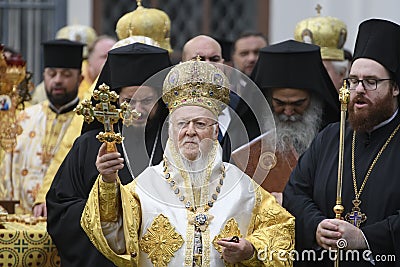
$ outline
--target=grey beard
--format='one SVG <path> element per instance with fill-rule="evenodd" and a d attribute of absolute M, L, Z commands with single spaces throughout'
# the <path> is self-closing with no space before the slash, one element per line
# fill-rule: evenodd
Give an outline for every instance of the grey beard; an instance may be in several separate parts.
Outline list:
<path fill-rule="evenodd" d="M 307 149 L 318 132 L 320 128 L 323 109 L 322 108 L 322 103 L 313 97 L 309 107 L 302 115 L 297 115 L 288 117 L 282 114 L 278 115 L 274 113 L 274 118 L 276 126 L 276 151 L 283 154 L 291 152 L 292 146 L 300 156 Z"/>

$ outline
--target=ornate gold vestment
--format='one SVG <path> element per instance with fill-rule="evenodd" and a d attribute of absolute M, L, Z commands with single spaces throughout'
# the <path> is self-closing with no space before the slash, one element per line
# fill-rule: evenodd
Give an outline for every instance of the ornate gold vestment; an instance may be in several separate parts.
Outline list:
<path fill-rule="evenodd" d="M 172 189 L 171 180 L 166 178 L 164 162 L 156 166 L 148 168 L 132 182 L 125 186 L 118 184 L 105 184 L 99 176 L 91 192 L 81 218 L 81 225 L 95 246 L 108 258 L 118 266 L 183 266 L 193 266 L 194 259 L 195 231 L 196 226 L 193 219 L 198 214 L 185 207 L 186 202 L 177 196 L 176 186 Z M 276 202 L 275 198 L 259 186 L 250 178 L 233 165 L 222 162 L 219 148 L 212 164 L 211 174 L 206 195 L 199 198 L 205 200 L 212 198 L 221 173 L 221 167 L 223 163 L 226 176 L 218 194 L 218 198 L 207 211 L 208 225 L 202 229 L 202 262 L 201 266 L 229 266 L 221 257 L 221 248 L 215 241 L 221 238 L 236 236 L 246 239 L 254 245 L 255 252 L 252 258 L 234 266 L 292 266 L 290 259 L 290 253 L 294 248 L 294 218 Z M 123 254 L 117 253 L 110 247 L 114 247 L 103 233 L 102 228 L 105 224 L 116 223 L 123 219 L 124 244 L 126 249 Z M 186 199 L 194 199 L 191 187 L 184 186 L 187 182 L 178 168 L 170 168 L 169 174 Z M 166 159 L 174 166 L 179 166 L 167 143 L 165 154 Z M 279 251 L 283 259 L 279 259 L 277 253 L 269 253 L 273 251 Z"/>
<path fill-rule="evenodd" d="M 73 111 L 61 114 L 57 114 L 50 109 L 48 100 L 37 105 L 31 106 L 19 114 L 19 122 L 23 130 L 22 134 L 18 136 L 17 145 L 12 153 L 6 153 L 3 160 L 0 164 L 0 198 L 20 200 L 20 205 L 17 206 L 16 213 L 30 213 L 42 184 L 44 176 L 54 155 L 59 151 L 61 143 L 64 148 L 63 138 L 70 125 L 71 121 L 75 114 Z"/>

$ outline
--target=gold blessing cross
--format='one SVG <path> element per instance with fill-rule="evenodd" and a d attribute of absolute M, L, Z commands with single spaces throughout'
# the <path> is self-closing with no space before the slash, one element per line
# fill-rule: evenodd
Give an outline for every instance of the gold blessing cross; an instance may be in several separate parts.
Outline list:
<path fill-rule="evenodd" d="M 107 152 L 112 152 L 116 151 L 115 143 L 121 143 L 123 139 L 120 133 L 115 133 L 113 129 L 113 125 L 118 122 L 119 119 L 123 119 L 123 123 L 131 126 L 132 120 L 136 119 L 141 115 L 137 111 L 132 109 L 129 103 L 125 102 L 121 105 L 121 109 L 117 109 L 116 106 L 111 104 L 111 102 L 116 102 L 120 96 L 114 91 L 110 92 L 109 87 L 104 83 L 99 86 L 98 90 L 94 90 L 93 94 L 93 98 L 100 102 L 93 107 L 90 100 L 85 100 L 75 108 L 76 114 L 84 116 L 84 121 L 88 123 L 93 122 L 95 117 L 100 122 L 104 124 L 104 132 L 100 132 L 96 137 L 98 140 L 107 144 Z"/>

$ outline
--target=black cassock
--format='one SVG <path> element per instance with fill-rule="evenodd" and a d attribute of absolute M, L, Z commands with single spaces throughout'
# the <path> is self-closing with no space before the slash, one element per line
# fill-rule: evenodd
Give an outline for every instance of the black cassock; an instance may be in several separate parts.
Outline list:
<path fill-rule="evenodd" d="M 325 218 L 336 218 L 333 210 L 336 200 L 339 136 L 339 124 L 335 123 L 327 126 L 314 140 L 310 147 L 300 158 L 285 189 L 283 206 L 296 217 L 296 249 L 301 256 L 303 250 L 313 249 L 317 251 L 317 258 L 320 257 L 321 250 L 316 243 L 315 235 L 317 226 Z M 360 227 L 368 241 L 376 266 L 400 266 L 400 130 L 394 137 L 382 154 L 372 171 L 360 197 L 361 202 L 360 210 L 367 215 L 367 219 Z M 357 180 L 357 189 L 359 190 L 369 167 L 380 149 L 400 122 L 400 114 L 387 124 L 369 133 L 357 133 L 355 149 L 355 168 Z M 351 169 L 351 153 L 353 130 L 346 123 L 343 175 L 343 183 L 342 200 L 345 210 L 342 216 L 351 211 L 352 201 L 355 197 Z M 373 266 L 369 261 L 363 259 L 363 251 L 359 251 L 359 261 L 351 261 L 356 258 L 347 253 L 347 258 L 352 262 L 341 262 L 339 266 Z M 297 262 L 296 266 L 333 266 L 333 262 L 317 260 L 301 264 Z M 325 253 L 323 258 L 329 261 L 329 256 Z M 346 259 L 345 250 L 342 259 Z M 305 259 L 307 253 L 303 253 Z"/>
<path fill-rule="evenodd" d="M 99 174 L 95 165 L 97 154 L 101 144 L 96 137 L 100 130 L 92 130 L 85 133 L 77 139 L 58 171 L 48 192 L 46 198 L 46 202 L 48 214 L 47 223 L 47 229 L 57 247 L 61 260 L 61 266 L 65 267 L 74 266 L 78 267 L 89 266 L 97 266 L 106 267 L 115 265 L 101 254 L 90 241 L 86 234 L 82 229 L 80 225 L 80 219 L 89 194 L 96 179 Z M 161 143 L 161 139 L 159 136 L 154 152 L 152 163 L 157 164 L 161 161 L 163 153 Z M 155 129 L 150 129 L 149 134 L 146 134 L 146 143 L 149 153 L 151 153 L 155 138 L 155 135 L 161 133 Z M 132 177 L 126 166 L 119 173 L 122 184 L 126 184 L 132 181 Z M 123 155 L 122 145 L 118 145 L 117 149 Z"/>

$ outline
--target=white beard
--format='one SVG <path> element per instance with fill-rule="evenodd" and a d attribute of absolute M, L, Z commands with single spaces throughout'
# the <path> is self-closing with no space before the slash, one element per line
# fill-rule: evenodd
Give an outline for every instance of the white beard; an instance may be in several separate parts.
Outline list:
<path fill-rule="evenodd" d="M 207 164 L 209 160 L 209 156 L 201 156 L 201 157 L 194 161 L 188 160 L 184 157 L 182 157 L 182 160 L 183 166 L 185 170 L 188 174 L 193 188 L 198 188 L 205 185 L 206 179 Z"/>
<path fill-rule="evenodd" d="M 283 154 L 291 152 L 292 146 L 300 156 L 309 146 L 319 130 L 322 119 L 322 103 L 314 98 L 312 98 L 309 108 L 302 114 L 304 115 L 287 116 L 283 114 L 277 115 L 274 112 L 274 118 L 276 126 L 276 135 L 277 139 L 276 146 L 276 151 Z"/>

